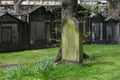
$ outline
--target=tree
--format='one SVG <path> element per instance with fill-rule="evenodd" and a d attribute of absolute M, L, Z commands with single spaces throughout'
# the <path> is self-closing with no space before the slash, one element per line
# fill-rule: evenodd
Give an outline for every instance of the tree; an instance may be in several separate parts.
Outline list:
<path fill-rule="evenodd" d="M 74 6 L 78 5 L 77 4 L 77 0 L 65 0 L 62 5 L 62 23 L 64 23 L 65 20 L 70 18 L 74 16 L 71 15 L 73 14 Z M 61 24 L 63 25 L 65 24 Z"/>
<path fill-rule="evenodd" d="M 110 7 L 115 9 L 116 8 L 119 1 L 117 0 L 108 0 L 109 4 Z"/>
<path fill-rule="evenodd" d="M 108 14 L 111 18 L 115 19 L 119 19 L 119 18 L 120 14 L 119 16 L 120 11 L 119 6 L 120 8 L 120 1 L 118 0 L 108 0 L 109 5 L 108 6 Z"/>
<path fill-rule="evenodd" d="M 0 6 L 2 3 L 2 1 L 0 0 Z"/>
<path fill-rule="evenodd" d="M 19 8 L 21 4 L 24 0 L 13 0 L 14 6 L 14 14 L 19 14 L 20 12 L 20 8 Z"/>

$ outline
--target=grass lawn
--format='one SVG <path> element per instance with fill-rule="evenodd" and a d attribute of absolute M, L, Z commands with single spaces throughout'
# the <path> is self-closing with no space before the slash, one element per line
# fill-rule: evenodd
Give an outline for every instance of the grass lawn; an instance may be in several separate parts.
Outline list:
<path fill-rule="evenodd" d="M 84 52 L 88 54 L 90 57 L 90 59 L 84 61 L 84 62 L 86 65 L 85 66 L 81 66 L 70 64 L 61 64 L 57 65 L 54 71 L 52 72 L 55 74 L 60 75 L 63 77 L 56 80 L 120 80 L 120 45 L 97 45 L 93 44 L 91 45 L 85 45 L 84 48 Z M 32 63 L 38 61 L 39 61 L 40 58 L 48 57 L 55 58 L 59 49 L 60 48 L 52 48 L 50 49 L 33 50 L 27 51 L 15 52 L 0 54 L 0 66 L 3 65 L 13 64 L 20 63 Z M 24 76 L 22 80 L 42 80 L 40 79 L 36 79 L 32 76 L 28 75 L 29 76 Z M 0 77 L 4 76 L 3 71 L 7 71 L 7 69 L 0 69 Z"/>

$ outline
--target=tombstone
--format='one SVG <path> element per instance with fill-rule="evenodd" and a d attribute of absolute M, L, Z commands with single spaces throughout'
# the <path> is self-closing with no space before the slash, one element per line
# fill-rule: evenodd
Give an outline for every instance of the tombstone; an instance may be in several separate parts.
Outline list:
<path fill-rule="evenodd" d="M 120 43 L 120 21 L 117 21 L 116 30 L 116 39 L 117 43 Z"/>
<path fill-rule="evenodd" d="M 94 43 L 104 43 L 105 41 L 106 36 L 106 32 L 104 31 L 106 31 L 105 24 L 105 20 L 104 22 L 105 17 L 100 14 L 94 14 L 96 15 L 91 15 L 90 22 L 90 32 L 92 33 L 91 36 L 91 42 Z"/>
<path fill-rule="evenodd" d="M 62 30 L 63 28 L 62 33 L 62 61 L 65 62 L 70 62 L 79 64 L 83 64 L 83 28 L 85 27 L 84 23 L 85 24 L 84 20 L 86 19 L 84 18 L 86 13 L 82 13 L 87 11 L 86 10 L 84 7 L 83 7 L 77 4 L 77 0 L 66 0 L 64 4 L 63 2 L 62 15 L 62 24 L 63 26 Z"/>
<path fill-rule="evenodd" d="M 65 61 L 77 63 L 82 63 L 83 55 L 83 41 L 82 34 L 83 36 L 82 32 L 82 28 L 81 30 L 78 26 L 79 26 L 79 21 L 78 23 L 75 19 L 75 21 L 71 19 L 69 19 L 63 28 L 62 37 L 62 60 Z M 75 22 L 77 23 L 74 23 Z"/>
<path fill-rule="evenodd" d="M 28 19 L 28 20 L 30 27 L 30 34 L 31 32 L 30 37 L 30 42 L 31 48 L 36 49 L 42 48 L 46 48 L 48 43 L 50 42 L 51 36 L 52 32 L 51 34 L 52 31 L 51 31 L 53 24 L 52 23 L 53 17 L 52 13 L 43 6 L 38 6 L 40 7 L 37 7 L 31 11 L 30 12 L 28 16 L 29 16 Z"/>
<path fill-rule="evenodd" d="M 26 49 L 28 46 L 28 41 L 26 40 L 29 40 L 25 38 L 27 38 L 27 32 L 28 28 L 27 30 L 28 26 L 27 28 L 26 23 L 7 13 L 3 15 L 0 17 L 0 52 L 2 52 L 13 51 Z"/>
<path fill-rule="evenodd" d="M 108 35 L 106 36 L 107 38 L 106 38 L 106 41 L 107 43 L 116 43 L 118 38 L 117 38 L 118 36 L 117 35 L 120 35 L 118 33 L 119 32 L 118 30 L 120 29 L 117 29 L 117 24 L 118 24 L 118 21 L 114 19 L 106 19 L 106 34 Z M 119 27 L 118 27 L 119 28 Z"/>
<path fill-rule="evenodd" d="M 83 31 L 84 29 L 85 33 L 89 30 L 87 25 L 89 24 L 85 24 L 89 21 L 87 20 L 88 18 L 88 13 L 81 13 L 80 14 L 80 10 L 81 12 L 85 12 L 86 10 L 85 8 L 79 5 L 74 5 L 74 10 L 73 10 L 75 13 L 74 18 L 72 17 L 66 18 L 64 17 L 69 16 L 65 14 L 70 14 L 66 12 L 72 12 L 68 10 L 70 9 L 71 11 L 71 9 L 69 6 L 67 10 L 65 10 L 65 7 L 67 7 L 66 5 L 72 6 L 70 5 L 65 3 L 64 5 L 63 3 L 62 18 L 62 27 L 63 25 L 62 30 L 62 47 L 59 51 L 57 56 L 55 60 L 55 62 L 60 62 L 58 61 L 62 62 L 61 61 L 64 63 L 68 62 L 69 64 L 69 62 L 72 63 L 83 64 L 83 58 L 86 59 L 90 58 L 89 57 L 87 54 L 83 53 Z M 87 14 L 87 18 L 86 15 L 86 14 Z"/>

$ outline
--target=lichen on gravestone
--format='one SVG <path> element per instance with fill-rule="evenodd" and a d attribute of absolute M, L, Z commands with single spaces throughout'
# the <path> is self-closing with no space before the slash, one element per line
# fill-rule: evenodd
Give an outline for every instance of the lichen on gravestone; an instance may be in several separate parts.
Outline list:
<path fill-rule="evenodd" d="M 63 28 L 62 35 L 62 60 L 74 62 L 78 62 L 79 64 L 80 60 L 80 43 L 83 43 L 81 42 L 80 41 L 80 33 L 79 26 L 79 22 L 78 22 L 74 19 L 68 19 L 66 23 Z M 81 47 L 82 49 L 82 46 Z M 82 50 L 81 51 L 82 53 Z"/>

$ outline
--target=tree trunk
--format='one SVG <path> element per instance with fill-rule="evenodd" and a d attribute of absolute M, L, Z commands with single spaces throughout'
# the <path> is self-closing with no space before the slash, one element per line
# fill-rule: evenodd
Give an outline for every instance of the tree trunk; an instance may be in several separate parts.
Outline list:
<path fill-rule="evenodd" d="M 114 19 L 119 19 L 119 15 L 120 9 L 119 10 L 120 2 L 120 1 L 114 0 L 109 0 L 108 15 L 110 16 Z"/>
<path fill-rule="evenodd" d="M 19 7 L 20 5 L 15 3 L 14 6 L 14 14 L 20 14 L 20 10 Z"/>
<path fill-rule="evenodd" d="M 65 0 L 62 5 L 62 25 L 64 25 L 63 22 L 64 24 L 66 20 L 72 17 L 74 16 L 72 16 L 73 12 L 74 9 L 77 4 L 77 0 Z"/>
<path fill-rule="evenodd" d="M 2 5 L 2 1 L 0 0 L 0 5 Z"/>
<path fill-rule="evenodd" d="M 21 3 L 25 0 L 13 0 L 14 6 L 14 14 L 20 14 L 20 7 Z"/>

